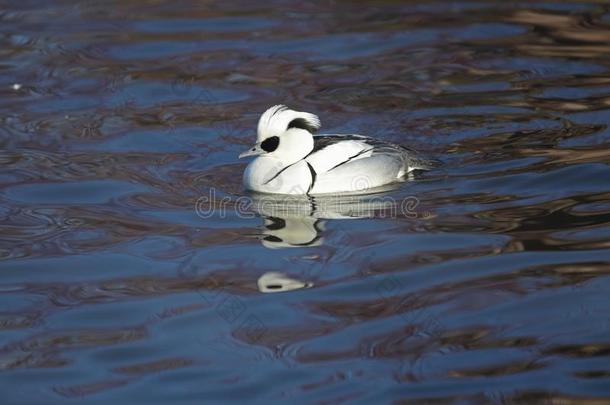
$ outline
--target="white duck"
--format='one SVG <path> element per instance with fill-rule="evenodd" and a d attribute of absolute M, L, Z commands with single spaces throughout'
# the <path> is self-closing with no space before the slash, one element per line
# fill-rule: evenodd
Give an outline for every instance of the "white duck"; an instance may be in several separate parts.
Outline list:
<path fill-rule="evenodd" d="M 257 156 L 247 167 L 244 173 L 244 185 L 247 189 L 263 193 L 309 195 L 333 193 L 349 193 L 360 192 L 403 180 L 406 174 L 414 170 L 426 170 L 435 166 L 436 162 L 422 158 L 413 151 L 402 146 L 359 135 L 313 135 L 320 127 L 320 120 L 316 115 L 292 110 L 283 105 L 276 105 L 265 111 L 259 119 L 257 131 L 257 142 L 255 146 L 243 153 L 238 157 Z"/>

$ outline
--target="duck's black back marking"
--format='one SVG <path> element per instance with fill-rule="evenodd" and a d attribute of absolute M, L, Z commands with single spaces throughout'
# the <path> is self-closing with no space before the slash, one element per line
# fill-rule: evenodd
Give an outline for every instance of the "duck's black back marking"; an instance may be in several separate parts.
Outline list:
<path fill-rule="evenodd" d="M 333 170 L 338 167 L 342 166 L 342 165 L 347 163 L 351 161 L 357 157 L 362 155 L 373 150 L 374 148 L 370 147 L 372 148 L 365 149 L 356 154 L 351 156 L 346 160 L 342 162 L 339 163 L 328 170 L 329 171 Z"/>
<path fill-rule="evenodd" d="M 308 161 L 307 164 L 311 174 L 311 182 L 309 187 L 307 191 L 307 195 L 311 191 L 314 186 L 316 180 L 317 174 L 313 167 L 312 166 Z"/>
<path fill-rule="evenodd" d="M 280 139 L 279 141 L 279 137 L 275 136 L 273 136 L 264 140 L 261 144 L 261 148 L 266 152 L 272 152 L 276 150 L 279 145 Z"/>
<path fill-rule="evenodd" d="M 318 135 L 313 137 L 314 141 L 314 146 L 311 152 L 306 156 L 309 156 L 331 145 L 344 141 L 358 141 L 363 142 L 371 146 L 373 149 L 379 146 L 384 145 L 388 145 L 388 143 L 371 138 L 359 135 Z"/>
<path fill-rule="evenodd" d="M 308 156 L 312 154 L 325 148 L 326 147 L 343 140 L 352 140 L 349 137 L 340 135 L 324 135 L 322 136 L 314 136 L 314 146 L 312 150 L 308 155 Z"/>
<path fill-rule="evenodd" d="M 287 129 L 296 128 L 298 128 L 306 130 L 310 132 L 310 133 L 314 133 L 316 131 L 316 127 L 312 126 L 308 121 L 303 118 L 297 118 L 290 121 L 290 122 L 287 127 Z"/>

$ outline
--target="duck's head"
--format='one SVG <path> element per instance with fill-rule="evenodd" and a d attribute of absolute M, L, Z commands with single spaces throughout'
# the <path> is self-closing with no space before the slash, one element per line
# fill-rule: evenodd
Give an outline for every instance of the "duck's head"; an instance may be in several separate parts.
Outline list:
<path fill-rule="evenodd" d="M 301 159 L 311 152 L 313 148 L 313 135 L 320 127 L 320 120 L 316 115 L 292 110 L 283 105 L 276 105 L 266 110 L 259 119 L 257 130 L 257 143 L 250 149 L 240 154 L 239 158 L 250 156 L 272 157 L 281 161 L 285 164 L 291 164 Z"/>

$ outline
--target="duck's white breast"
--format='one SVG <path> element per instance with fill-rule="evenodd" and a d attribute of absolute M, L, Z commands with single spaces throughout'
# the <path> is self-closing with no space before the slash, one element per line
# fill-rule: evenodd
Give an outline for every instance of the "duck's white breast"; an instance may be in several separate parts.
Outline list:
<path fill-rule="evenodd" d="M 311 182 L 312 176 L 306 161 L 300 161 L 288 167 L 282 166 L 280 162 L 274 159 L 266 157 L 258 157 L 249 164 L 244 173 L 244 186 L 250 190 L 267 193 L 286 194 L 305 194 L 309 189 Z"/>

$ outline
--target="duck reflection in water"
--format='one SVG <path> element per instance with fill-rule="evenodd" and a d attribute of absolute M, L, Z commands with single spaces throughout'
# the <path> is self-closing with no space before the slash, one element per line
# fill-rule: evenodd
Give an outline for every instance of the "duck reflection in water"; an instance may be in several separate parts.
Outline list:
<path fill-rule="evenodd" d="M 324 243 L 325 220 L 340 220 L 364 218 L 396 216 L 399 210 L 404 211 L 404 207 L 395 199 L 389 196 L 387 192 L 396 189 L 396 184 L 379 189 L 374 189 L 375 193 L 359 194 L 350 194 L 315 196 L 295 196 L 264 194 L 252 194 L 252 208 L 263 220 L 260 239 L 263 246 L 275 249 L 279 248 L 319 246 Z"/>
<path fill-rule="evenodd" d="M 294 290 L 313 287 L 313 282 L 307 282 L 296 279 L 279 272 L 268 272 L 259 277 L 257 284 L 259 291 L 263 293 L 271 293 L 291 291 Z"/>

